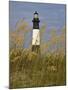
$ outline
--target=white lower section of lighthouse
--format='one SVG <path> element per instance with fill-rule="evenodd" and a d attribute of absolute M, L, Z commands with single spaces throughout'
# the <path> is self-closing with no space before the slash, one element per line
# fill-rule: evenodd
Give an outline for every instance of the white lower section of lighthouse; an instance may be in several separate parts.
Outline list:
<path fill-rule="evenodd" d="M 33 29 L 32 41 L 32 45 L 40 45 L 40 33 L 39 29 Z"/>

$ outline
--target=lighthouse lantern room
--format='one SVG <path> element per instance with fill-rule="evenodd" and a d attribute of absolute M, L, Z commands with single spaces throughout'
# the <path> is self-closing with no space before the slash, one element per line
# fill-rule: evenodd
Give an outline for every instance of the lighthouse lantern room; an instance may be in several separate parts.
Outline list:
<path fill-rule="evenodd" d="M 32 22 L 33 22 L 33 26 L 32 37 L 32 51 L 39 53 L 40 51 L 40 36 L 39 23 L 40 22 L 38 13 L 36 12 L 38 11 L 35 11 L 34 16 Z"/>

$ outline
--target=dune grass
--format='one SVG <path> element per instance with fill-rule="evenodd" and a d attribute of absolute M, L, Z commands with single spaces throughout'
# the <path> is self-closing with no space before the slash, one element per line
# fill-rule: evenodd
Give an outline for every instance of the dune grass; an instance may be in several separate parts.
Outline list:
<path fill-rule="evenodd" d="M 66 71 L 65 66 L 66 68 L 66 63 L 65 59 L 66 59 L 65 55 L 63 55 L 60 53 L 57 54 L 57 52 L 55 53 L 44 53 L 44 54 L 40 56 L 37 53 L 33 52 L 29 51 L 31 50 L 25 49 L 20 49 L 16 48 L 18 49 L 11 49 L 10 52 L 10 78 L 9 76 L 10 84 L 10 88 L 18 88 L 33 87 L 52 86 L 56 86 L 65 85 L 66 83 Z"/>

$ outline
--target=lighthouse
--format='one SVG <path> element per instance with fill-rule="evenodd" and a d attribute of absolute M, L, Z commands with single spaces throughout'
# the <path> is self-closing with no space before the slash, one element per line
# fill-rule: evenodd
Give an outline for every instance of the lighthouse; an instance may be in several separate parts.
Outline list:
<path fill-rule="evenodd" d="M 40 22 L 38 13 L 36 12 L 38 11 L 35 11 L 32 22 L 33 22 L 33 26 L 32 37 L 32 51 L 37 52 L 35 53 L 40 53 L 40 36 L 39 23 Z"/>

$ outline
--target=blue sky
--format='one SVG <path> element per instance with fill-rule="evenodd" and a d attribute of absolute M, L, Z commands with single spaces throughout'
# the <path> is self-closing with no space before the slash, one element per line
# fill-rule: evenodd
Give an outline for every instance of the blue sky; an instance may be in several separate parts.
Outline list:
<path fill-rule="evenodd" d="M 58 33 L 63 31 L 61 31 L 62 29 L 65 25 L 66 10 L 66 5 L 62 4 L 52 4 L 42 3 L 38 3 L 24 2 L 14 1 L 10 1 L 9 4 L 9 24 L 10 28 L 13 28 L 14 29 L 16 24 L 18 20 L 25 18 L 25 19 L 29 24 L 32 28 L 32 24 L 33 14 L 36 10 L 39 14 L 40 24 L 40 26 L 45 23 L 46 25 L 46 30 L 45 34 L 44 39 L 47 41 L 50 37 L 49 33 L 52 28 L 55 28 L 58 34 L 60 34 Z M 29 34 L 28 37 L 29 40 L 26 42 L 26 45 L 28 45 L 30 40 L 31 40 L 31 34 Z"/>
<path fill-rule="evenodd" d="M 31 25 L 32 25 L 32 20 L 34 11 L 38 11 L 40 20 L 40 24 L 42 25 L 42 23 L 46 23 L 48 29 L 53 28 L 51 27 L 55 27 L 57 29 L 61 29 L 65 24 L 65 5 L 61 4 L 63 5 L 57 4 L 49 4 L 43 3 L 45 4 L 39 3 L 35 3 L 25 2 L 11 1 L 9 3 L 9 8 L 10 6 L 9 10 L 10 14 L 9 19 L 10 17 L 10 27 L 13 27 L 14 28 L 16 24 L 16 22 L 20 19 L 25 18 L 26 21 Z"/>

